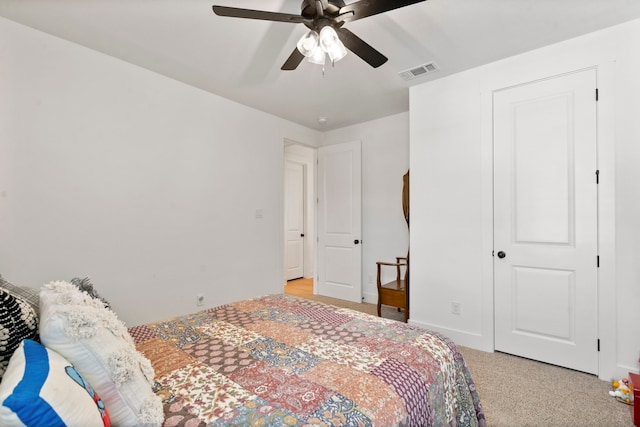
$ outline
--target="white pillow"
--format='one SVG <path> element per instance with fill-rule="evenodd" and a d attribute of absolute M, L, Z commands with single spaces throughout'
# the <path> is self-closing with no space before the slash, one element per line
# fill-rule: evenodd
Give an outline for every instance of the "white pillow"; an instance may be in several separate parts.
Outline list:
<path fill-rule="evenodd" d="M 104 307 L 101 301 L 93 298 L 70 283 L 61 281 L 48 283 L 42 287 L 40 294 L 40 338 L 42 343 L 67 358 L 92 385 L 108 407 L 112 426 L 154 426 L 162 424 L 164 417 L 161 399 L 153 393 L 154 372 L 149 360 L 136 350 L 134 343 L 125 326 L 117 317 L 114 312 Z"/>
<path fill-rule="evenodd" d="M 71 363 L 55 352 L 32 340 L 23 340 L 10 359 L 6 372 L 0 385 L 0 425 L 4 427 L 37 427 L 46 426 L 50 427 L 65 426 L 100 427 L 109 426 L 109 415 L 101 399 L 72 365 Z"/>

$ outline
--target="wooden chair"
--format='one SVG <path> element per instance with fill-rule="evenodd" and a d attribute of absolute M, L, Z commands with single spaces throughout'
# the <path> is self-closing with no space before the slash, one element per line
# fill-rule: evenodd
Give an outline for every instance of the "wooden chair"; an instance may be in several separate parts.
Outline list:
<path fill-rule="evenodd" d="M 408 322 L 409 316 L 409 256 L 406 257 L 396 257 L 396 263 L 381 262 L 377 262 L 377 283 L 378 297 L 377 312 L 379 317 L 381 317 L 381 305 L 396 307 L 400 310 L 404 310 L 404 322 Z M 382 284 L 382 275 L 383 267 L 394 267 L 396 270 L 396 276 L 395 280 Z M 401 273 L 404 269 L 404 275 Z"/>

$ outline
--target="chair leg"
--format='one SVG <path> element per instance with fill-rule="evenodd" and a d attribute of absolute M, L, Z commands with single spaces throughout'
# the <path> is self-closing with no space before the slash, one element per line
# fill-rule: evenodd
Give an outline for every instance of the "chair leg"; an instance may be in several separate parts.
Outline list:
<path fill-rule="evenodd" d="M 379 317 L 381 317 L 381 303 L 380 298 L 378 298 L 377 309 L 378 318 Z"/>

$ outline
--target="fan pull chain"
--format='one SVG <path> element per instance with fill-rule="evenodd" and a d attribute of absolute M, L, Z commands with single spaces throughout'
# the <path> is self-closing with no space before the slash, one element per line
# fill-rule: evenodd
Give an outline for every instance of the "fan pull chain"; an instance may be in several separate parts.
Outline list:
<path fill-rule="evenodd" d="M 322 69 L 322 76 L 324 79 L 325 75 L 325 65 L 323 62 Z M 335 61 L 331 60 L 332 69 L 333 68 L 335 67 Z"/>

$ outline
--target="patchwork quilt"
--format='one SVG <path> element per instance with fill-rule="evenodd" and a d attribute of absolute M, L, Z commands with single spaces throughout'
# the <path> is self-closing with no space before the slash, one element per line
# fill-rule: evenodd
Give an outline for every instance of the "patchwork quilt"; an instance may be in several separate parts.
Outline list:
<path fill-rule="evenodd" d="M 350 426 L 485 426 L 484 415 L 473 380 L 464 360 L 454 343 L 443 335 L 398 322 L 287 295 L 270 295 L 213 308 L 193 314 L 129 329 L 138 350 L 150 359 L 156 374 L 155 393 L 163 399 L 166 426 Z"/>

